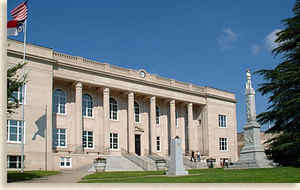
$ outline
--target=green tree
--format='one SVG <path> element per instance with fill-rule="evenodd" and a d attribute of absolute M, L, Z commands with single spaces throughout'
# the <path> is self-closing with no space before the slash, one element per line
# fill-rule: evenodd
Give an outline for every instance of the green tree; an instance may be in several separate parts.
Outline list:
<path fill-rule="evenodd" d="M 255 72 L 262 76 L 266 82 L 260 84 L 260 88 L 258 89 L 263 95 L 267 95 L 269 106 L 266 112 L 260 113 L 258 116 L 258 122 L 265 124 L 270 122 L 274 125 L 268 130 L 265 132 L 276 134 L 269 142 L 270 143 L 270 147 L 268 151 L 271 155 L 272 159 L 282 165 L 300 165 L 300 0 L 297 0 L 293 9 L 294 16 L 282 21 L 285 27 L 285 28 L 276 34 L 278 38 L 274 41 L 279 45 L 272 52 L 274 56 L 280 57 L 280 63 L 273 69 L 268 70 L 264 69 Z"/>
<path fill-rule="evenodd" d="M 7 112 L 9 113 L 13 113 L 15 109 L 19 107 L 19 99 L 14 94 L 14 92 L 16 92 L 25 84 L 26 80 L 26 74 L 20 76 L 18 73 L 18 70 L 22 69 L 26 63 L 24 64 L 19 63 L 19 64 L 16 65 L 12 67 L 7 70 Z"/>

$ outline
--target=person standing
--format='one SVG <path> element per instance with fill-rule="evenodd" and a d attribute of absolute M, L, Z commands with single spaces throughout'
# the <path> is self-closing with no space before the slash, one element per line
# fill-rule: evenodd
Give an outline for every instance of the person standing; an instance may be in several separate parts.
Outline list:
<path fill-rule="evenodd" d="M 191 156 L 191 161 L 194 161 L 195 157 L 194 159 L 195 154 L 194 151 L 192 151 Z"/>
<path fill-rule="evenodd" d="M 198 150 L 197 155 L 197 159 L 200 163 L 201 159 L 200 150 L 199 152 Z"/>

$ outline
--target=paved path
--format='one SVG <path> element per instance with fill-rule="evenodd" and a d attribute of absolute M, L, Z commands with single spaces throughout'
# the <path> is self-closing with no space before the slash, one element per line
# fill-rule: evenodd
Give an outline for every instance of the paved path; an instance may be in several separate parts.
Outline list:
<path fill-rule="evenodd" d="M 33 179 L 28 181 L 21 181 L 16 183 L 76 183 L 80 181 L 82 177 L 83 177 L 89 174 L 93 173 L 93 171 L 87 171 L 92 167 L 90 166 L 85 166 L 75 170 L 62 170 L 60 174 L 38 178 Z M 133 163 L 127 159 L 121 156 L 111 156 L 107 158 L 107 166 L 106 171 L 143 171 L 143 169 L 137 166 Z"/>
<path fill-rule="evenodd" d="M 56 175 L 48 176 L 41 178 L 36 178 L 32 180 L 27 181 L 23 181 L 20 183 L 75 183 L 80 181 L 82 177 L 91 173 L 93 172 L 88 172 L 88 167 L 84 167 L 77 170 L 61 171 L 61 173 Z"/>

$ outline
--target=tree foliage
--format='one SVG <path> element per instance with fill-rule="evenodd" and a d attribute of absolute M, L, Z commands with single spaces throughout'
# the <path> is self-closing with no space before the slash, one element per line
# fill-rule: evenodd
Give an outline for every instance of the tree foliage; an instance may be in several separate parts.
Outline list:
<path fill-rule="evenodd" d="M 281 62 L 273 69 L 265 70 L 267 69 L 256 71 L 256 73 L 262 76 L 266 82 L 261 84 L 259 90 L 264 95 L 268 95 L 269 99 L 268 102 L 270 106 L 268 107 L 266 112 L 260 113 L 257 118 L 259 123 L 264 124 L 270 122 L 275 125 L 265 132 L 277 134 L 275 138 L 271 140 L 269 152 L 270 152 L 274 161 L 284 165 L 300 165 L 300 0 L 297 0 L 293 9 L 294 16 L 283 21 L 285 28 L 276 34 L 278 38 L 274 41 L 279 45 L 272 52 L 274 56 L 280 56 Z"/>
<path fill-rule="evenodd" d="M 18 98 L 13 95 L 13 91 L 14 92 L 18 91 L 20 87 L 22 87 L 25 82 L 26 78 L 26 74 L 20 76 L 18 73 L 18 71 L 24 67 L 25 63 L 24 64 L 20 64 L 20 63 L 12 67 L 7 70 L 7 112 L 9 113 L 13 113 L 15 109 L 19 107 L 19 102 Z"/>

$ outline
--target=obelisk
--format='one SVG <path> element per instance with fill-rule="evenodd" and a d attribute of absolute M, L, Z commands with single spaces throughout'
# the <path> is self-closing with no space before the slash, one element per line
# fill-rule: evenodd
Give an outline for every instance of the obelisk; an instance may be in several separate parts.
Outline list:
<path fill-rule="evenodd" d="M 252 86 L 251 81 L 251 75 L 250 70 L 247 70 L 246 75 L 247 78 L 246 83 L 245 96 L 246 94 L 246 112 L 247 122 L 244 128 L 244 146 L 240 153 L 240 160 L 236 163 L 233 164 L 233 167 L 250 168 L 259 168 L 272 167 L 272 162 L 268 160 L 266 156 L 264 151 L 264 147 L 261 142 L 260 135 L 260 125 L 257 123 L 256 118 L 255 95 L 255 91 Z"/>

